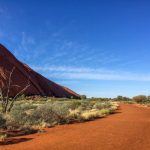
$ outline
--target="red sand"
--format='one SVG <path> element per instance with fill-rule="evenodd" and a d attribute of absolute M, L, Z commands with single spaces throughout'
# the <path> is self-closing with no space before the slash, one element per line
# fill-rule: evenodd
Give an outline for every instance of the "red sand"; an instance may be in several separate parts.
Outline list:
<path fill-rule="evenodd" d="M 24 64 L 15 58 L 15 56 L 8 51 L 4 46 L 0 44 L 0 88 L 2 88 L 6 93 L 7 89 L 6 87 L 7 87 L 10 74 L 10 73 L 15 66 L 12 76 L 11 80 L 12 78 L 11 88 L 10 91 L 9 96 L 15 96 L 16 94 L 27 86 L 28 80 L 30 83 L 30 87 L 23 93 L 26 95 L 35 95 L 61 97 L 69 97 L 79 98 L 77 97 L 81 96 L 67 88 L 57 84 L 47 79 L 33 70 L 28 66 Z M 14 86 L 12 86 L 12 85 L 16 85 Z"/>
<path fill-rule="evenodd" d="M 22 137 L 14 138 L 14 144 L 4 146 L 0 146 L 0 150 L 150 150 L 150 108 L 144 108 L 126 104 L 127 105 L 122 105 L 120 110 L 115 114 L 102 119 L 99 119 L 94 121 L 69 125 L 65 125 L 59 126 L 52 128 L 46 130 L 46 133 L 36 134 Z"/>

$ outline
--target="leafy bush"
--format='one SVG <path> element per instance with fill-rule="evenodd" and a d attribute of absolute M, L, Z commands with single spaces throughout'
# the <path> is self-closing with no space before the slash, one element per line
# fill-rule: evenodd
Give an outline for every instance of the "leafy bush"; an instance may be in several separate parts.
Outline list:
<path fill-rule="evenodd" d="M 81 105 L 79 106 L 79 110 L 83 111 L 86 110 L 91 110 L 93 107 L 94 103 L 91 102 L 93 101 L 82 101 Z"/>
<path fill-rule="evenodd" d="M 118 101 L 127 101 L 125 102 L 130 101 L 132 100 L 128 97 L 120 96 L 118 96 L 113 100 Z"/>
<path fill-rule="evenodd" d="M 28 119 L 27 116 L 27 115 L 24 110 L 18 109 L 17 109 L 13 111 L 8 115 L 7 116 L 7 122 L 6 123 L 8 128 L 10 129 L 19 128 L 21 125 L 23 127 L 26 123 Z"/>
<path fill-rule="evenodd" d="M 33 111 L 30 115 L 29 119 L 31 124 L 39 125 L 42 124 L 46 126 L 51 126 L 57 124 L 61 124 L 67 122 L 68 117 L 69 113 L 69 109 L 68 109 L 67 105 L 63 105 L 60 103 L 56 103 L 52 104 L 39 106 L 36 110 L 37 111 Z"/>
<path fill-rule="evenodd" d="M 69 109 L 71 109 L 70 104 L 66 103 L 55 103 L 52 105 L 52 109 L 56 116 L 57 116 L 57 120 L 59 124 L 65 123 L 69 122 L 68 115 L 69 117 Z"/>
<path fill-rule="evenodd" d="M 68 103 L 69 106 L 70 104 L 69 109 L 74 110 L 80 106 L 81 106 L 82 101 L 76 100 L 78 101 L 72 101 Z"/>
<path fill-rule="evenodd" d="M 53 112 L 52 105 L 41 105 L 43 106 L 39 106 L 36 110 L 37 111 L 32 111 L 29 115 L 29 122 L 27 122 L 31 125 L 41 125 L 42 123 L 42 126 L 45 122 L 45 126 L 49 124 L 55 123 L 58 118 L 56 114 Z"/>
<path fill-rule="evenodd" d="M 69 109 L 67 105 L 66 104 L 58 103 L 57 102 L 52 104 L 52 103 L 47 105 L 47 104 L 40 105 L 37 107 L 36 107 L 33 105 L 30 106 L 30 107 L 25 104 L 25 105 L 18 106 L 14 107 L 14 108 L 11 113 L 9 117 L 8 122 L 7 121 L 8 126 L 15 126 L 13 127 L 22 126 L 29 126 L 34 125 L 34 126 L 38 125 L 47 126 L 51 126 L 55 124 L 60 124 L 64 123 L 68 121 Z"/>
<path fill-rule="evenodd" d="M 18 104 L 14 106 L 10 114 L 8 115 L 7 116 L 7 126 L 10 127 L 18 128 L 19 126 L 23 126 L 22 127 L 29 124 L 30 120 L 29 116 L 29 112 L 36 109 L 38 107 L 29 103 L 26 103 L 20 104 L 20 101 Z"/>
<path fill-rule="evenodd" d="M 141 103 L 147 101 L 147 97 L 144 95 L 141 95 L 133 97 L 133 100 L 138 103 Z"/>

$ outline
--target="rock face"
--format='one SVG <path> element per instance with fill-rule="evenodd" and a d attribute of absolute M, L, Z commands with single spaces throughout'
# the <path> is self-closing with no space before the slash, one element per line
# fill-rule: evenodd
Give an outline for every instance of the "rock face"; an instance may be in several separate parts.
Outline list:
<path fill-rule="evenodd" d="M 14 96 L 20 91 L 26 87 L 29 82 L 30 86 L 25 90 L 23 94 L 28 95 L 37 95 L 55 97 L 66 97 L 70 98 L 71 97 L 78 98 L 81 96 L 80 95 L 67 88 L 57 84 L 49 80 L 33 70 L 28 66 L 24 64 L 15 58 L 15 56 L 10 52 L 2 45 L 0 43 L 0 89 L 2 89 L 4 95 L 5 94 L 7 90 L 10 74 L 12 72 L 9 96 Z M 13 73 L 12 71 L 13 69 Z"/>

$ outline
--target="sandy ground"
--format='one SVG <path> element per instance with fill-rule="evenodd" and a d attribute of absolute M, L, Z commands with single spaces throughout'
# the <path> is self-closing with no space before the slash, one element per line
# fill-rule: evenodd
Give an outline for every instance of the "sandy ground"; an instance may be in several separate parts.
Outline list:
<path fill-rule="evenodd" d="M 138 107 L 134 105 L 125 104 L 121 105 L 120 109 L 117 113 L 107 117 L 93 121 L 88 122 L 69 125 L 65 125 L 59 126 L 53 128 L 47 129 L 45 133 L 43 133 L 20 137 L 13 139 L 10 144 L 4 146 L 0 146 L 0 150 L 150 150 L 150 109 L 148 108 Z"/>

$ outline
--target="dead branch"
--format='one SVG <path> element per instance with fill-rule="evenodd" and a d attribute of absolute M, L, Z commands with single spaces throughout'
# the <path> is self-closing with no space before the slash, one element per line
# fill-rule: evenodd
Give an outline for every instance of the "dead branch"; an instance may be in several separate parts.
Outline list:
<path fill-rule="evenodd" d="M 0 99 L 2 104 L 0 105 L 2 105 L 3 113 L 10 112 L 14 105 L 15 100 L 26 90 L 28 90 L 26 89 L 30 86 L 30 82 L 28 79 L 28 82 L 26 86 L 22 89 L 14 96 L 12 100 L 10 100 L 9 93 L 10 95 L 10 91 L 12 86 L 19 87 L 21 86 L 15 85 L 11 85 L 12 76 L 15 69 L 15 67 L 13 67 L 11 72 L 10 73 L 8 80 L 8 85 L 6 82 L 7 86 L 7 90 L 5 95 L 4 92 L 1 87 L 0 90 Z"/>
<path fill-rule="evenodd" d="M 30 86 L 30 82 L 28 80 L 28 84 L 19 92 L 18 92 L 12 100 L 8 109 L 8 112 L 10 112 L 14 104 L 14 103 L 18 96 L 20 96 L 20 95 L 24 93 L 22 92 L 25 92 L 28 88 Z"/>

